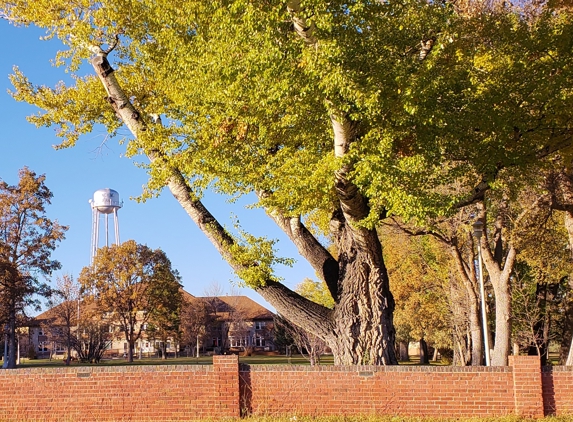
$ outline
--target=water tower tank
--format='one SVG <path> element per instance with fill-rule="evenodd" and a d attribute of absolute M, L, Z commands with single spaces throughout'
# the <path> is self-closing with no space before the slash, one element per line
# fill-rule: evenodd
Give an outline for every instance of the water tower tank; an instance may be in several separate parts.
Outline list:
<path fill-rule="evenodd" d="M 101 213 L 106 214 L 110 214 L 122 206 L 120 202 L 119 193 L 113 189 L 105 188 L 96 191 L 93 196 L 92 207 L 96 209 Z"/>

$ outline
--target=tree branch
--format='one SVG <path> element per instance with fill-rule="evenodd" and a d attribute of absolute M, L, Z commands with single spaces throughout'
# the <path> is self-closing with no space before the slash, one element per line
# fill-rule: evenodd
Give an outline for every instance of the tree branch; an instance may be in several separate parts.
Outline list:
<path fill-rule="evenodd" d="M 236 272 L 246 268 L 234 260 L 229 249 L 234 243 L 233 239 L 201 202 L 194 197 L 193 192 L 183 174 L 177 169 L 165 164 L 171 174 L 168 180 L 168 187 L 173 195 L 200 229 L 208 238 L 222 256 Z M 267 279 L 265 285 L 254 289 L 280 312 L 294 322 L 299 321 L 311 322 L 315 335 L 324 335 L 325 326 L 329 325 L 332 311 L 322 306 L 309 301 L 279 283 Z M 131 103 L 119 84 L 104 52 L 100 51 L 92 61 L 93 66 L 108 95 L 108 101 L 135 138 L 137 139 L 147 128 L 140 114 Z M 150 150 L 143 147 L 144 151 L 151 161 L 163 159 L 161 152 L 156 150 Z"/>
<path fill-rule="evenodd" d="M 312 234 L 301 221 L 300 217 L 286 217 L 283 213 L 276 209 L 272 210 L 267 210 L 267 213 L 291 240 L 295 245 L 301 255 L 309 262 L 321 279 L 325 281 L 332 297 L 336 300 L 338 293 L 338 284 L 339 272 L 338 263 L 330 253 Z"/>

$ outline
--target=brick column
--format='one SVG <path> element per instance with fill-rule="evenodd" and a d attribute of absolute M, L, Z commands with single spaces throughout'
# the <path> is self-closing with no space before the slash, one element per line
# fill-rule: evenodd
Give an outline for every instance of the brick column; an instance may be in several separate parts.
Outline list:
<path fill-rule="evenodd" d="M 216 384 L 215 392 L 217 396 L 216 400 L 218 401 L 217 408 L 220 417 L 230 417 L 237 418 L 240 416 L 239 391 L 239 377 L 238 356 L 234 355 L 224 355 L 222 356 L 213 356 L 213 365 L 215 374 Z"/>
<path fill-rule="evenodd" d="M 538 418 L 544 416 L 542 387 L 541 368 L 539 356 L 509 356 L 509 365 L 513 367 L 513 381 L 515 405 L 515 413 L 519 416 Z"/>

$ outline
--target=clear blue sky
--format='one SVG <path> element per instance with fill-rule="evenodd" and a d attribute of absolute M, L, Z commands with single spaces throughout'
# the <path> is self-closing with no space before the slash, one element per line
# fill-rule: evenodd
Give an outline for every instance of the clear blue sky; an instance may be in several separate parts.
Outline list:
<path fill-rule="evenodd" d="M 14 65 L 18 66 L 34 84 L 52 86 L 68 77 L 62 68 L 53 67 L 50 61 L 60 47 L 57 41 L 42 41 L 38 38 L 44 33 L 36 28 L 17 28 L 0 19 L 0 39 L 4 40 L 0 62 L 0 178 L 11 184 L 17 183 L 17 171 L 25 165 L 37 173 L 46 175 L 46 183 L 55 196 L 48 210 L 48 217 L 70 227 L 66 237 L 52 256 L 62 262 L 62 269 L 53 276 L 69 273 L 76 277 L 90 259 L 91 209 L 88 201 L 96 190 L 110 187 L 118 192 L 125 205 L 119 211 L 120 237 L 122 241 L 133 239 L 150 247 L 164 250 L 182 277 L 184 288 L 193 295 L 202 296 L 212 283 L 217 283 L 229 293 L 234 276 L 228 266 L 167 190 L 159 197 L 142 204 L 128 199 L 140 194 L 147 179 L 145 171 L 134 166 L 131 160 L 122 156 L 124 149 L 115 139 L 101 147 L 106 135 L 101 129 L 82 138 L 75 148 L 57 151 L 52 147 L 60 141 L 55 135 L 55 128 L 37 128 L 26 121 L 26 116 L 38 112 L 34 107 L 14 101 L 7 91 L 12 88 L 8 78 Z M 239 204 L 228 204 L 224 198 L 209 194 L 203 202 L 223 225 L 232 226 L 232 214 L 237 216 L 243 228 L 256 235 L 279 239 L 278 248 L 283 256 L 297 259 L 294 268 L 279 267 L 277 274 L 284 278 L 286 286 L 293 287 L 307 277 L 315 278 L 314 271 L 299 255 L 290 241 L 261 210 L 246 210 L 244 206 L 251 201 L 246 200 Z M 244 288 L 239 292 L 272 309 L 254 290 Z"/>

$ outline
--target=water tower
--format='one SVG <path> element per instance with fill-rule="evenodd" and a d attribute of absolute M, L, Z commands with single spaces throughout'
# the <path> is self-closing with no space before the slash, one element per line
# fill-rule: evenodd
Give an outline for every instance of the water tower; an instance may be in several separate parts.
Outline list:
<path fill-rule="evenodd" d="M 119 234 L 118 213 L 118 209 L 122 207 L 122 202 L 120 202 L 119 193 L 112 189 L 106 188 L 98 190 L 94 193 L 93 198 L 89 200 L 92 210 L 92 228 L 91 251 L 91 263 L 92 263 L 99 247 L 100 221 L 102 216 L 104 220 L 105 238 L 105 246 L 109 246 L 109 216 L 113 213 L 114 232 L 115 236 L 114 238 L 116 246 L 120 244 Z"/>

